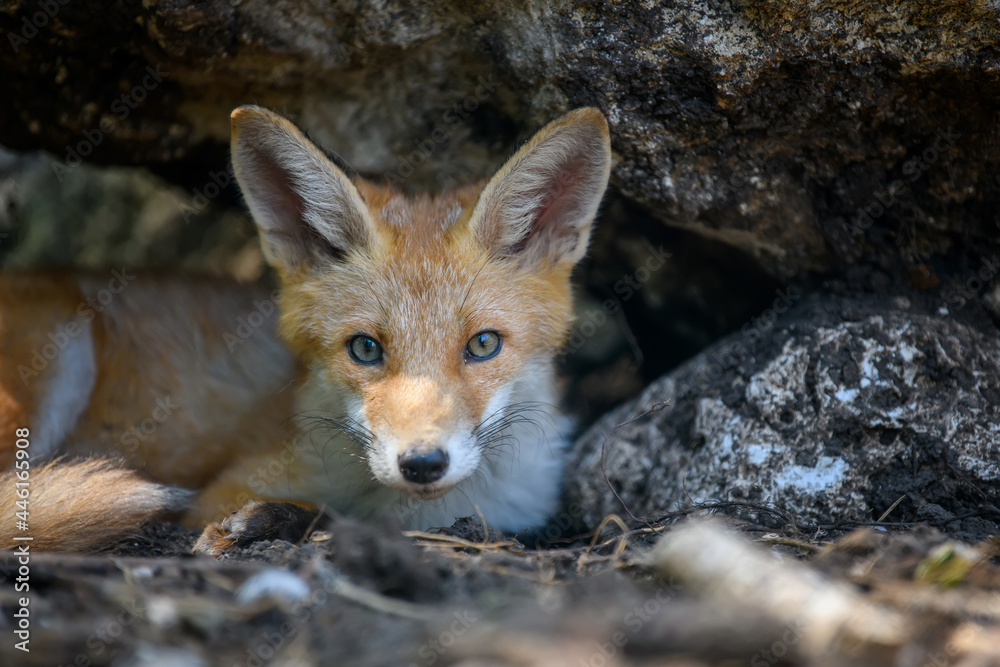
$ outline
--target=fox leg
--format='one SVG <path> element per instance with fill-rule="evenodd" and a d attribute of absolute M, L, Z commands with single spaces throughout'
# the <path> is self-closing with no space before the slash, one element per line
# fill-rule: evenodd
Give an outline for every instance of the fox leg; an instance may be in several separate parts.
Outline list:
<path fill-rule="evenodd" d="M 321 518 L 319 509 L 307 503 L 274 500 L 262 497 L 238 480 L 240 475 L 230 474 L 220 478 L 201 493 L 195 506 L 184 520 L 191 527 L 205 527 L 193 548 L 193 552 L 218 557 L 234 549 L 262 540 L 282 539 L 293 543 L 301 540 L 317 522 Z"/>
<path fill-rule="evenodd" d="M 213 522 L 206 527 L 193 548 L 193 552 L 206 554 L 217 558 L 237 547 L 243 547 L 258 541 L 279 539 L 294 543 L 301 541 L 316 525 L 323 516 L 316 508 L 302 504 L 287 502 L 275 502 L 254 500 L 249 502 L 242 508 L 220 522 Z"/>

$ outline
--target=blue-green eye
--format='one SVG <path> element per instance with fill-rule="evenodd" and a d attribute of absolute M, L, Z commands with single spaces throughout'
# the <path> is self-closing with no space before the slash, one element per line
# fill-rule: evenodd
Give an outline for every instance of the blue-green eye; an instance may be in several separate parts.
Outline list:
<path fill-rule="evenodd" d="M 369 365 L 377 363 L 381 361 L 383 356 L 383 350 L 381 345 L 373 339 L 367 336 L 361 335 L 357 335 L 352 338 L 348 344 L 349 353 L 353 360 L 361 364 Z"/>
<path fill-rule="evenodd" d="M 490 331 L 485 331 L 475 334 L 468 342 L 466 348 L 467 354 L 473 359 L 480 361 L 492 358 L 501 350 L 501 338 L 496 332 Z"/>

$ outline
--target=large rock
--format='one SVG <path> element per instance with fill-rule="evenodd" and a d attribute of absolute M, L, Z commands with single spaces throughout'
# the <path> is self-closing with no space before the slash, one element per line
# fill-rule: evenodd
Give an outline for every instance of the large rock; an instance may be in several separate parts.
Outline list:
<path fill-rule="evenodd" d="M 575 407 L 589 420 L 746 320 L 769 300 L 778 282 L 895 255 L 919 265 L 948 251 L 948 259 L 994 242 L 1000 199 L 999 11 L 988 2 L 831 3 L 804 5 L 756 0 L 724 3 L 458 2 L 453 0 L 332 2 L 225 0 L 118 3 L 0 0 L 0 68 L 6 99 L 0 107 L 0 144 L 17 150 L 46 149 L 58 160 L 8 169 L 0 155 L 0 266 L 52 264 L 158 266 L 222 269 L 248 277 L 260 272 L 259 257 L 246 237 L 248 222 L 232 207 L 238 195 L 225 174 L 230 110 L 239 103 L 261 103 L 285 112 L 357 171 L 415 190 L 466 183 L 489 174 L 517 139 L 559 113 L 579 105 L 596 105 L 608 116 L 616 158 L 610 193 L 579 281 L 585 288 L 571 366 Z M 78 160 L 104 165 L 145 165 L 180 189 L 142 175 L 75 167 Z M 619 287 L 638 277 L 660 247 L 673 256 L 636 289 Z"/>
<path fill-rule="evenodd" d="M 774 311 L 749 324 L 744 333 L 725 338 L 646 389 L 639 398 L 600 419 L 575 445 L 569 472 L 568 500 L 585 509 L 584 522 L 593 527 L 608 513 L 625 514 L 622 502 L 636 515 L 654 515 L 699 503 L 736 502 L 770 504 L 803 527 L 850 521 L 875 521 L 901 497 L 889 520 L 945 519 L 982 510 L 994 521 L 1000 493 L 1000 339 L 992 322 L 957 299 L 944 303 L 913 293 L 901 296 L 820 294 L 804 299 L 794 290 L 785 297 L 797 306 L 776 320 Z M 997 525 L 975 518 L 987 532 Z M 600 470 L 603 453 L 607 482 Z M 774 307 L 786 310 L 780 298 Z"/>
<path fill-rule="evenodd" d="M 303 0 L 116 3 L 107 6 L 58 0 L 42 3 L 8 0 L 0 5 L 5 44 L 0 56 L 6 103 L 0 109 L 0 142 L 18 149 L 45 148 L 61 158 L 151 164 L 194 187 L 224 165 L 229 112 L 237 103 L 256 102 L 284 110 L 360 172 L 387 176 L 409 188 L 465 182 L 487 174 L 514 137 L 576 105 L 597 105 L 608 115 L 618 161 L 612 177 L 617 189 L 665 224 L 691 229 L 739 248 L 774 276 L 788 277 L 854 260 L 872 243 L 899 247 L 909 257 L 938 252 L 958 238 L 988 238 L 998 205 L 999 22 L 994 3 L 933 0 L 918 3 L 830 2 L 820 6 L 759 0 L 726 3 L 458 2 L 451 0 L 312 3 Z M 899 229 L 894 238 L 872 232 Z"/>

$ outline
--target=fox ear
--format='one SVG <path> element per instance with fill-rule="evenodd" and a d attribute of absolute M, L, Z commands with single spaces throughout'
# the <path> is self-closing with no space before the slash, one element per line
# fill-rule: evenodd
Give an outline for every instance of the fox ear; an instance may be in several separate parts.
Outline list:
<path fill-rule="evenodd" d="M 366 247 L 373 242 L 375 231 L 368 209 L 357 189 L 347 176 L 338 168 L 291 123 L 277 114 L 257 106 L 247 105 L 233 110 L 231 145 L 235 175 L 260 233 L 262 247 L 266 260 L 282 274 L 292 272 L 309 260 L 320 256 L 337 257 L 352 250 Z"/>
<path fill-rule="evenodd" d="M 470 219 L 471 231 L 481 243 L 497 254 L 518 257 L 524 264 L 578 262 L 585 254 L 592 222 L 607 185 L 611 162 L 608 126 L 601 112 L 594 108 L 582 108 L 569 113 L 547 125 L 513 156 L 489 182 L 482 192 Z"/>

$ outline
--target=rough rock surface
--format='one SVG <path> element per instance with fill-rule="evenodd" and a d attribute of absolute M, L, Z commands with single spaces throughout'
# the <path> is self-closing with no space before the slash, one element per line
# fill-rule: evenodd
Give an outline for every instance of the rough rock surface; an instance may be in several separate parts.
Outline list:
<path fill-rule="evenodd" d="M 616 159 L 611 188 L 587 262 L 580 269 L 580 327 L 594 328 L 570 353 L 574 405 L 587 422 L 763 309 L 780 283 L 893 255 L 917 265 L 995 246 L 1000 205 L 1000 65 L 1000 12 L 988 2 L 836 2 L 798 6 L 766 0 L 731 2 L 456 2 L 452 0 L 311 3 L 300 0 L 114 3 L 104 6 L 60 0 L 0 0 L 0 72 L 8 101 L 0 107 L 0 144 L 16 151 L 47 149 L 57 162 L 0 166 L 0 266 L 164 267 L 257 275 L 261 267 L 227 171 L 228 114 L 235 105 L 257 102 L 283 111 L 357 171 L 413 191 L 466 183 L 490 174 L 516 142 L 559 113 L 580 105 L 596 105 L 608 116 Z M 76 161 L 100 165 L 144 165 L 173 186 L 113 171 L 108 178 Z M 660 246 L 672 256 L 637 289 L 625 288 Z"/>
<path fill-rule="evenodd" d="M 739 334 L 726 338 L 648 387 L 638 399 L 603 417 L 576 443 L 569 474 L 568 500 L 586 509 L 582 521 L 592 527 L 609 513 L 625 514 L 622 501 L 634 515 L 654 515 L 694 504 L 733 501 L 772 505 L 803 527 L 850 521 L 875 521 L 901 498 L 889 521 L 954 520 L 947 528 L 982 535 L 996 532 L 1000 494 L 1000 339 L 992 322 L 943 303 L 917 295 L 813 295 L 776 320 L 768 315 Z M 985 510 L 989 520 L 961 516 Z M 601 473 L 602 447 L 608 481 Z M 607 484 L 619 491 L 620 503 Z"/>
<path fill-rule="evenodd" d="M 730 2 L 457 2 L 453 0 L 314 3 L 292 0 L 90 4 L 10 0 L 0 3 L 0 27 L 5 37 L 0 62 L 7 102 L 0 110 L 0 142 L 17 149 L 45 148 L 64 160 L 151 164 L 191 187 L 208 182 L 208 173 L 225 165 L 229 110 L 250 101 L 284 110 L 360 172 L 387 176 L 409 188 L 465 182 L 486 174 L 514 138 L 572 106 L 597 105 L 609 117 L 617 157 L 612 183 L 633 202 L 668 225 L 689 228 L 739 248 L 774 276 L 787 277 L 855 260 L 873 243 L 895 246 L 914 258 L 947 249 L 957 238 L 992 239 L 998 209 L 1000 26 L 995 2 L 934 0 L 923 2 L 834 2 L 800 5 L 764 0 Z"/>

